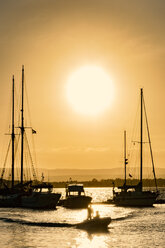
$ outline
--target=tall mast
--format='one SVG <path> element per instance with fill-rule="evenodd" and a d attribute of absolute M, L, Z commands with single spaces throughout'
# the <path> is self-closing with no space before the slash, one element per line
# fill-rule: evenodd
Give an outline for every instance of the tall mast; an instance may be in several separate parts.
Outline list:
<path fill-rule="evenodd" d="M 21 184 L 23 184 L 23 157 L 24 141 L 24 66 L 22 66 L 22 101 L 21 116 Z"/>
<path fill-rule="evenodd" d="M 140 188 L 142 191 L 142 176 L 143 170 L 142 172 L 143 160 L 143 90 L 142 88 L 140 89 L 141 93 L 141 110 L 140 125 Z"/>
<path fill-rule="evenodd" d="M 124 172 L 125 176 L 125 183 L 124 183 L 126 186 L 126 166 L 128 162 L 127 163 L 126 152 L 126 130 L 124 130 L 124 166 L 125 174 Z"/>
<path fill-rule="evenodd" d="M 14 186 L 14 142 L 15 138 L 14 127 L 14 74 L 13 76 L 12 83 L 13 81 L 12 88 L 12 135 L 11 133 L 12 139 L 12 189 Z"/>

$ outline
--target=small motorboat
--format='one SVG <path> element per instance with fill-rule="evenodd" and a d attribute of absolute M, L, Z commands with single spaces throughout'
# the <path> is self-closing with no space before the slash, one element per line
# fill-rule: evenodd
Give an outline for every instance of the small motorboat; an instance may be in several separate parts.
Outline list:
<path fill-rule="evenodd" d="M 102 217 L 104 218 L 98 217 L 94 217 L 94 218 L 87 220 L 84 221 L 75 225 L 76 228 L 81 229 L 90 230 L 94 231 L 107 230 L 108 228 L 109 223 L 110 225 L 111 219 L 110 217 Z"/>
<path fill-rule="evenodd" d="M 89 196 L 85 195 L 85 193 L 84 188 L 82 184 L 68 184 L 66 188 L 66 195 L 65 199 L 62 199 L 59 204 L 60 205 L 67 208 L 76 209 L 87 208 L 88 206 L 91 202 L 92 198 Z"/>

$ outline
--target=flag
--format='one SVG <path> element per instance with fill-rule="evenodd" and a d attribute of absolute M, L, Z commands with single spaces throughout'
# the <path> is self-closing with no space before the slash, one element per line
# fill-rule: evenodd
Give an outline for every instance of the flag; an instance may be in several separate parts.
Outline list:
<path fill-rule="evenodd" d="M 32 134 L 36 134 L 36 132 L 33 128 L 32 130 Z"/>

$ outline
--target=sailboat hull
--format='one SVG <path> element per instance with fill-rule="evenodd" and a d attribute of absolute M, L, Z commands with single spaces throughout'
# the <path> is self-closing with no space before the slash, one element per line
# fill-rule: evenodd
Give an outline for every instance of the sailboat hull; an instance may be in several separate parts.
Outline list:
<path fill-rule="evenodd" d="M 56 193 L 38 192 L 34 192 L 29 196 L 22 196 L 21 203 L 21 207 L 23 208 L 40 209 L 56 209 L 57 204 L 61 196 L 61 194 Z"/>
<path fill-rule="evenodd" d="M 120 206 L 124 206 L 141 207 L 149 207 L 154 206 L 152 205 L 156 202 L 157 194 L 154 192 L 149 191 L 135 192 L 137 191 L 131 192 L 125 192 L 115 193 L 113 200 L 114 204 Z"/>
<path fill-rule="evenodd" d="M 21 202 L 21 198 L 19 194 L 12 194 L 10 195 L 0 195 L 0 207 L 19 207 Z"/>

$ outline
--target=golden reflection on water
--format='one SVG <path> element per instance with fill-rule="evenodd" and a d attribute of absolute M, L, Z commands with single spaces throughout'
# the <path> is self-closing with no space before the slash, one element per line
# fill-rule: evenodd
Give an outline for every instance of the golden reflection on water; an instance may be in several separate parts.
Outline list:
<path fill-rule="evenodd" d="M 35 211 L 28 209 L 16 209 L 18 208 L 10 209 L 0 209 L 0 247 L 7 248 L 23 248 L 27 247 L 50 248 L 54 247 L 63 248 L 111 248 L 109 247 L 128 248 L 135 247 L 133 248 L 154 247 L 164 248 L 165 238 L 164 232 L 165 226 L 164 216 L 165 206 L 163 205 L 156 205 L 152 208 L 138 209 L 140 208 L 125 208 L 112 205 L 93 204 L 94 216 L 98 210 L 101 217 L 111 217 L 112 221 L 109 226 L 109 232 L 90 233 L 84 230 L 77 229 L 73 227 L 66 227 L 62 228 L 56 227 L 49 227 L 20 225 L 20 221 L 24 221 L 35 222 L 39 224 L 43 222 L 60 223 L 68 223 L 72 224 L 80 222 L 87 218 L 87 209 L 81 209 L 77 210 L 67 209 L 59 206 L 56 211 Z M 99 188 L 101 189 L 90 189 L 96 197 L 95 198 L 100 202 L 99 196 L 103 196 L 107 191 L 107 197 L 108 199 L 109 190 Z M 4 218 L 14 220 L 14 222 L 4 221 Z"/>
<path fill-rule="evenodd" d="M 101 248 L 105 247 L 104 248 L 108 247 L 107 244 L 108 239 L 107 234 L 100 233 L 96 234 L 89 234 L 85 232 L 81 232 L 81 234 L 76 239 L 76 245 L 72 246 L 72 248 L 88 248 L 86 247 L 93 248 Z"/>
<path fill-rule="evenodd" d="M 94 233 L 90 233 L 86 231 L 80 231 L 79 235 L 75 238 L 75 244 L 70 247 L 75 248 L 88 248 L 86 247 L 93 248 L 104 248 L 108 247 L 108 242 L 109 232 L 108 229 L 106 234 L 106 232 Z M 96 211 L 99 211 L 100 216 L 103 217 L 105 216 L 105 205 L 98 204 L 94 205 L 93 203 L 92 207 L 93 211 L 93 216 L 97 215 L 96 214 Z M 75 219 L 78 222 L 82 221 L 87 218 L 87 210 L 85 209 L 81 211 L 81 215 L 79 214 L 75 214 Z M 111 216 L 112 208 L 108 214 L 108 216 Z M 107 217 L 107 212 L 106 215 Z"/>

